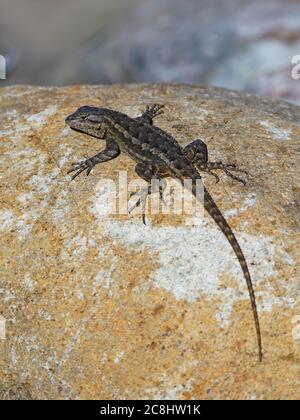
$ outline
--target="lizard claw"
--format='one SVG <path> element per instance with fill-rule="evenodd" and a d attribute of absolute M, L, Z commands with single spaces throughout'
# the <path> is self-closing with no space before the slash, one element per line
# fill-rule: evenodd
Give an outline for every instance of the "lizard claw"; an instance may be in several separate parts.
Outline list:
<path fill-rule="evenodd" d="M 220 177 L 214 172 L 213 171 L 209 171 L 208 173 L 213 176 L 214 176 L 216 180 L 216 184 L 220 181 Z"/>
<path fill-rule="evenodd" d="M 159 195 L 160 199 L 165 207 L 169 206 L 168 205 L 165 199 L 163 193 L 164 193 L 164 189 L 165 188 L 161 187 L 159 189 Z"/>
<path fill-rule="evenodd" d="M 246 184 L 246 181 L 239 177 L 234 175 L 229 171 L 227 170 L 229 169 L 224 169 L 225 172 L 227 176 L 228 176 L 237 181 L 242 183 L 245 187 Z"/>
<path fill-rule="evenodd" d="M 164 105 L 160 104 L 156 104 L 152 105 L 148 105 L 146 111 L 148 114 L 152 119 L 164 113 L 163 109 L 164 107 Z"/>
<path fill-rule="evenodd" d="M 136 208 L 140 206 L 142 203 L 142 220 L 144 225 L 146 225 L 145 214 L 146 211 L 147 197 L 149 193 L 149 191 L 148 187 L 144 188 L 141 188 L 143 189 L 139 192 L 134 192 L 130 194 L 131 198 L 133 195 L 138 195 L 140 196 L 136 202 L 132 205 L 128 211 L 129 214 Z"/>
<path fill-rule="evenodd" d="M 225 165 L 224 166 L 224 171 L 226 174 L 228 176 L 237 181 L 242 183 L 245 187 L 246 183 L 246 181 L 241 178 L 237 176 L 232 174 L 231 171 L 239 172 L 243 173 L 248 177 L 249 173 L 245 170 L 240 169 L 234 164 L 227 164 Z"/>
<path fill-rule="evenodd" d="M 224 169 L 225 169 L 229 170 L 228 169 L 232 171 L 244 173 L 246 176 L 250 176 L 249 175 L 248 171 L 238 168 L 236 164 L 226 164 L 225 166 L 224 164 Z"/>
<path fill-rule="evenodd" d="M 71 180 L 73 180 L 85 170 L 87 170 L 87 171 L 86 175 L 88 176 L 91 172 L 94 166 L 90 160 L 91 159 L 88 159 L 84 160 L 83 162 L 83 160 L 76 162 L 72 163 L 71 168 L 71 169 L 67 171 L 67 174 L 69 174 L 75 171 L 77 171 L 71 178 Z"/>

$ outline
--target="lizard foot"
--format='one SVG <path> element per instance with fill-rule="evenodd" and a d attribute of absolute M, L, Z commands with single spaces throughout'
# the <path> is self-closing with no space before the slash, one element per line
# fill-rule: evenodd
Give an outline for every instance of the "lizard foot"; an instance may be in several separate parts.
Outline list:
<path fill-rule="evenodd" d="M 128 209 L 129 214 L 136 208 L 140 206 L 142 203 L 142 219 L 144 224 L 146 224 L 145 221 L 145 214 L 147 199 L 148 195 L 158 192 L 159 192 L 159 197 L 163 204 L 163 205 L 167 206 L 167 204 L 164 198 L 163 194 L 167 184 L 166 185 L 166 180 L 162 179 L 160 180 L 156 180 L 159 182 L 155 182 L 147 187 L 142 188 L 140 191 L 136 192 L 131 192 L 130 194 L 130 198 L 136 195 L 140 196 L 139 197 L 137 201 L 131 206 L 129 210 Z"/>
<path fill-rule="evenodd" d="M 231 171 L 233 171 L 243 173 L 247 176 L 248 176 L 248 172 L 245 170 L 240 169 L 234 164 L 224 164 L 222 169 L 224 170 L 225 174 L 232 178 L 233 179 L 246 185 L 246 181 L 243 179 L 231 173 Z"/>
<path fill-rule="evenodd" d="M 146 211 L 147 197 L 149 194 L 149 187 L 144 187 L 146 188 L 142 188 L 141 191 L 131 193 L 130 196 L 131 197 L 135 195 L 139 195 L 140 196 L 136 202 L 132 205 L 128 211 L 129 214 L 136 208 L 140 206 L 142 203 L 142 218 L 143 224 L 145 224 L 146 226 L 145 213 Z"/>
<path fill-rule="evenodd" d="M 77 172 L 71 177 L 71 180 L 73 180 L 80 174 L 84 171 L 87 170 L 86 175 L 88 176 L 91 172 L 93 168 L 95 165 L 92 160 L 88 158 L 88 159 L 85 160 L 72 163 L 72 165 L 71 169 L 66 173 L 69 174 L 75 171 Z"/>
<path fill-rule="evenodd" d="M 220 181 L 220 177 L 214 172 L 209 169 L 206 168 L 206 166 L 201 167 L 203 166 L 198 165 L 197 167 L 198 169 L 204 171 L 202 172 L 206 172 L 209 175 L 214 176 L 216 180 L 216 184 L 217 183 Z"/>
<path fill-rule="evenodd" d="M 147 106 L 146 113 L 148 113 L 151 117 L 152 118 L 156 117 L 164 113 L 163 109 L 164 107 L 164 105 L 160 104 L 153 104 L 155 105 Z"/>
<path fill-rule="evenodd" d="M 223 170 L 227 176 L 231 177 L 233 179 L 246 185 L 246 181 L 243 179 L 233 174 L 232 172 L 238 172 L 243 173 L 247 176 L 249 175 L 247 171 L 238 168 L 237 165 L 233 164 L 224 164 L 221 162 L 212 162 L 202 163 L 202 162 L 196 164 L 197 168 L 201 171 L 201 170 L 210 174 L 211 175 L 215 176 L 215 177 L 218 183 L 219 182 L 219 178 L 217 174 L 211 171 L 214 170 Z"/>

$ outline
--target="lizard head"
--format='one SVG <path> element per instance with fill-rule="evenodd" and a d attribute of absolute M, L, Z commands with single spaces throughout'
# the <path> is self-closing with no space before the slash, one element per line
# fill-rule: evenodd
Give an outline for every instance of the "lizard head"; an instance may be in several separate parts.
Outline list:
<path fill-rule="evenodd" d="M 68 116 L 65 121 L 68 126 L 72 129 L 76 131 L 82 132 L 96 137 L 103 138 L 103 125 L 104 117 L 107 113 L 104 108 L 99 108 L 87 106 L 84 106 L 79 108 L 73 113 Z"/>

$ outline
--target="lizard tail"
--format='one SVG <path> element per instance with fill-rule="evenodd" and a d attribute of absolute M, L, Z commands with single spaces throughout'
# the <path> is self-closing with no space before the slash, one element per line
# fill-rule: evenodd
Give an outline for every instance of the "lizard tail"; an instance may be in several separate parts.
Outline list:
<path fill-rule="evenodd" d="M 204 187 L 204 207 L 205 209 L 213 219 L 224 234 L 232 247 L 237 257 L 244 275 L 248 289 L 254 318 L 257 338 L 258 346 L 258 350 L 259 360 L 261 363 L 263 354 L 262 351 L 262 342 L 261 335 L 260 326 L 254 291 L 250 274 L 244 255 L 238 242 L 231 228 L 227 222 L 211 196 Z"/>

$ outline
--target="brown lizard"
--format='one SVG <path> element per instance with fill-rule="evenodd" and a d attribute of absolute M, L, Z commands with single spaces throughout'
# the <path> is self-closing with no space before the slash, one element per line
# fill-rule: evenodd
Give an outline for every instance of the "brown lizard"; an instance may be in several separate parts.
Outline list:
<path fill-rule="evenodd" d="M 145 224 L 145 211 L 147 195 L 158 191 L 161 197 L 165 187 L 164 178 L 169 176 L 177 179 L 183 184 L 185 179 L 192 180 L 191 192 L 197 199 L 196 181 L 202 180 L 199 171 L 204 171 L 216 177 L 218 182 L 219 177 L 213 170 L 223 170 L 229 176 L 241 182 L 246 183 L 242 179 L 233 174 L 232 171 L 241 171 L 235 164 L 224 164 L 220 162 L 208 162 L 208 156 L 207 147 L 202 140 L 197 139 L 184 148 L 169 134 L 157 127 L 153 126 L 153 118 L 162 113 L 162 105 L 148 106 L 144 113 L 139 118 L 132 118 L 122 113 L 109 109 L 84 106 L 66 118 L 66 122 L 72 129 L 106 141 L 106 146 L 103 151 L 90 158 L 73 164 L 68 173 L 75 172 L 71 179 L 75 179 L 81 172 L 85 171 L 88 176 L 95 165 L 116 158 L 122 151 L 137 162 L 135 169 L 137 174 L 148 183 L 148 188 L 142 189 L 139 199 L 133 207 L 143 204 L 143 220 Z M 242 250 L 231 228 L 227 222 L 208 191 L 204 187 L 204 207 L 228 240 L 237 257 L 244 275 L 248 289 L 256 328 L 259 361 L 262 361 L 262 342 L 258 315 L 254 291 L 249 270 Z M 159 188 L 154 181 L 159 181 Z"/>

